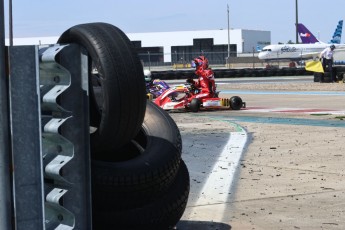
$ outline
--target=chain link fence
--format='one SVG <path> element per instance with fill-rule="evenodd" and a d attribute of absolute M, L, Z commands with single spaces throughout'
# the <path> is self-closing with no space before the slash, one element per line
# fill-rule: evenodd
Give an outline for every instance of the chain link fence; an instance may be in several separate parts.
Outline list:
<path fill-rule="evenodd" d="M 203 55 L 209 59 L 209 65 L 213 68 L 266 68 L 268 64 L 264 61 L 258 58 L 258 52 L 246 53 L 231 53 L 228 59 L 228 52 L 188 52 L 190 53 L 185 52 L 161 53 L 147 52 L 145 53 L 137 53 L 140 59 L 144 68 L 147 69 L 180 69 L 191 68 L 191 64 L 193 59 L 198 56 Z M 270 63 L 270 67 L 289 67 L 290 62 L 275 61 Z"/>

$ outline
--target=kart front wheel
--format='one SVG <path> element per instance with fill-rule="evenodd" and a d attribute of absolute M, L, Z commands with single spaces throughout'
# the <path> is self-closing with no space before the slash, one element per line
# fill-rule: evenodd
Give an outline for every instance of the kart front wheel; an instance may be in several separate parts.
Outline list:
<path fill-rule="evenodd" d="M 230 108 L 234 110 L 240 110 L 242 108 L 243 104 L 242 99 L 238 96 L 234 96 L 230 98 Z"/>
<path fill-rule="evenodd" d="M 193 98 L 190 103 L 190 110 L 193 112 L 198 112 L 200 110 L 201 102 L 199 99 L 195 98 Z"/>

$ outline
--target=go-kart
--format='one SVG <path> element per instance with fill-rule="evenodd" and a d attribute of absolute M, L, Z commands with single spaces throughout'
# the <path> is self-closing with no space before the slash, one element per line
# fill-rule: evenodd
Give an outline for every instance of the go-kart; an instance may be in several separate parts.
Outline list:
<path fill-rule="evenodd" d="M 154 79 L 153 81 L 147 82 L 146 83 L 146 90 L 149 98 L 153 99 L 158 97 L 159 96 L 166 90 L 170 88 L 170 87 L 165 81 L 158 79 Z"/>
<path fill-rule="evenodd" d="M 240 110 L 241 108 L 245 108 L 246 104 L 239 96 L 232 96 L 230 99 L 226 98 L 218 98 L 219 91 L 215 93 L 214 97 L 205 97 L 201 94 L 199 89 L 192 84 L 186 84 L 178 85 L 171 87 L 163 92 L 163 93 L 154 100 L 154 103 L 160 107 L 165 110 L 179 110 L 183 109 L 188 110 L 193 112 L 197 112 L 201 109 L 225 109 Z"/>

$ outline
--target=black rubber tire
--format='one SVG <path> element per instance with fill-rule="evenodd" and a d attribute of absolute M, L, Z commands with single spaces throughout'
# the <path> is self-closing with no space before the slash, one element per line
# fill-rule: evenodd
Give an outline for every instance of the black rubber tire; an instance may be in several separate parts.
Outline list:
<path fill-rule="evenodd" d="M 338 81 L 342 81 L 343 79 L 343 77 L 344 73 L 342 72 L 338 72 L 336 76 L 336 77 Z"/>
<path fill-rule="evenodd" d="M 127 143 L 139 132 L 144 118 L 146 105 L 146 89 L 144 80 L 143 69 L 139 59 L 132 46 L 131 42 L 121 30 L 114 26 L 106 23 L 90 23 L 77 25 L 64 32 L 59 38 L 58 43 L 76 43 L 82 46 L 88 51 L 89 57 L 89 64 L 90 106 L 90 126 L 94 126 L 98 130 L 91 134 L 91 150 L 93 153 L 100 152 L 110 152 L 114 154 L 115 150 Z M 96 67 L 98 74 L 92 74 L 92 67 Z M 102 95 L 96 95 L 99 90 Z"/>
<path fill-rule="evenodd" d="M 148 203 L 158 195 L 165 192 L 167 188 L 171 185 L 177 173 L 181 159 L 181 155 L 182 143 L 180 133 L 175 123 L 169 114 L 151 102 L 147 102 L 147 106 L 145 119 L 141 130 L 138 135 L 134 138 L 133 143 L 126 144 L 120 151 L 122 156 L 131 156 L 131 159 L 115 159 L 107 158 L 99 160 L 100 154 L 97 154 L 92 161 L 92 174 L 93 202 L 96 207 L 102 207 L 112 203 L 113 210 L 121 210 L 131 208 Z M 118 154 L 108 155 L 111 156 L 117 156 Z"/>
<path fill-rule="evenodd" d="M 328 82 L 327 83 L 331 82 L 331 73 L 329 72 L 325 72 L 324 75 L 324 82 Z"/>
<path fill-rule="evenodd" d="M 193 98 L 190 103 L 189 108 L 192 112 L 198 112 L 200 109 L 201 103 L 200 99 L 196 98 Z"/>
<path fill-rule="evenodd" d="M 182 160 L 180 166 L 177 176 L 169 189 L 166 193 L 156 197 L 156 199 L 147 205 L 141 206 L 128 210 L 123 210 L 119 211 L 111 210 L 116 207 L 106 204 L 106 211 L 100 207 L 94 207 L 93 212 L 93 229 L 97 230 L 102 229 L 117 229 L 144 230 L 142 229 L 159 230 L 171 229 L 177 224 L 184 212 L 187 204 L 190 188 L 190 182 L 188 170 L 184 162 Z"/>
<path fill-rule="evenodd" d="M 233 110 L 240 110 L 242 108 L 243 104 L 242 99 L 238 96 L 232 96 L 230 99 L 230 108 Z"/>
<path fill-rule="evenodd" d="M 182 149 L 182 141 L 180 132 L 175 122 L 167 112 L 158 106 L 152 101 L 148 101 L 146 107 L 146 111 L 144 121 L 142 125 L 144 130 L 147 135 L 156 136 L 164 139 L 168 141 L 174 145 L 178 150 L 181 155 Z M 141 135 L 136 135 L 138 136 L 134 139 L 139 142 L 142 146 L 145 145 L 146 139 Z"/>
<path fill-rule="evenodd" d="M 320 78 L 322 77 L 319 77 L 323 74 L 321 73 L 314 72 L 314 82 L 320 82 Z"/>

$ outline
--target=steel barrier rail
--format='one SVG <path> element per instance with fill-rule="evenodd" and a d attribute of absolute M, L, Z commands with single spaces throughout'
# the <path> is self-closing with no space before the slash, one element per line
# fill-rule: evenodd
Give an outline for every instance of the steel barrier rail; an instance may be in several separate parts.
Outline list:
<path fill-rule="evenodd" d="M 29 46 L 10 47 L 11 75 L 11 89 L 10 98 L 11 104 L 12 150 L 14 171 L 13 182 L 14 186 L 15 224 L 17 230 L 70 229 L 91 229 L 92 224 L 91 215 L 91 192 L 88 111 L 88 87 L 87 56 L 86 51 L 77 45 L 55 45 L 47 47 Z"/>
<path fill-rule="evenodd" d="M 17 229 L 42 229 L 44 221 L 44 210 L 43 206 L 44 202 L 43 184 L 41 148 L 41 131 L 39 89 L 38 85 L 39 77 L 37 69 L 39 64 L 37 58 L 38 48 L 34 46 L 20 47 L 14 46 L 9 49 L 11 67 L 10 68 L 10 89 L 12 144 L 13 178 L 13 185 L 14 187 L 13 194 L 15 210 L 15 225 Z"/>

